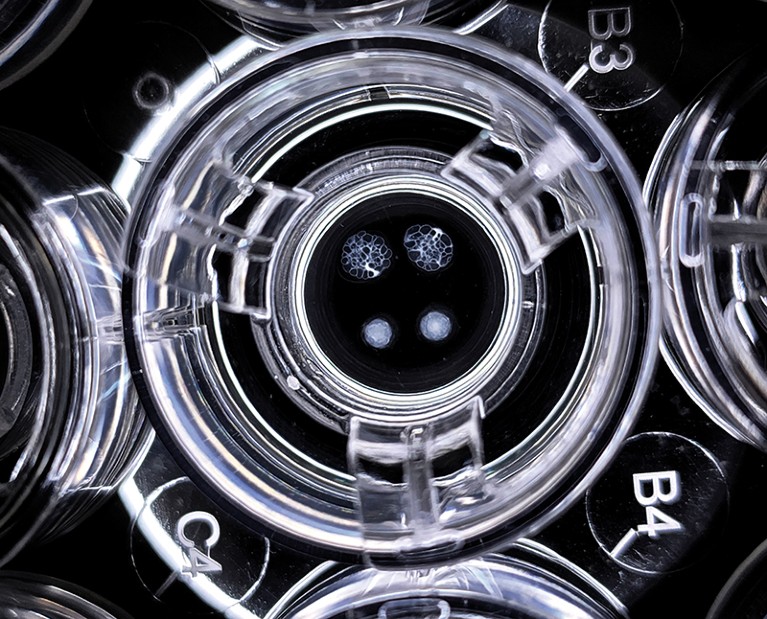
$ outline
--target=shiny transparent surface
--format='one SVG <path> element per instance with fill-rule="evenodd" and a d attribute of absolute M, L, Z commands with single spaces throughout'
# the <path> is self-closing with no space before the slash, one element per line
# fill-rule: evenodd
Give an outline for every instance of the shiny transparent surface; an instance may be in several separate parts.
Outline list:
<path fill-rule="evenodd" d="M 3 430 L 0 439 L 2 446 L 2 478 L 0 482 L 0 517 L 3 533 L 2 558 L 13 554 L 28 541 L 31 534 L 24 517 L 20 517 L 40 476 L 44 476 L 51 449 L 39 449 L 46 431 L 60 432 L 63 418 L 50 403 L 54 393 L 51 359 L 43 352 L 52 350 L 54 334 L 63 342 L 67 342 L 67 333 L 60 333 L 61 323 L 51 319 L 51 304 L 59 301 L 54 289 L 51 297 L 46 286 L 51 280 L 38 277 L 30 261 L 36 257 L 27 253 L 34 244 L 34 237 L 22 236 L 14 228 L 10 228 L 7 216 L 0 228 L 0 270 L 3 291 L 1 304 L 4 323 L 5 346 L 8 350 L 5 379 L 0 388 L 0 399 L 2 403 Z M 34 508 L 40 516 L 48 515 L 52 506 L 45 496 Z"/>
<path fill-rule="evenodd" d="M 736 436 L 763 449 L 767 448 L 767 364 L 765 360 L 767 290 L 764 254 L 765 227 L 767 138 L 762 117 L 767 94 L 767 79 L 758 52 L 729 69 L 672 127 L 658 156 L 648 190 L 656 214 L 665 288 L 665 355 L 684 387 L 716 421 Z"/>
<path fill-rule="evenodd" d="M 3 508 L 3 560 L 17 551 L 29 537 L 48 538 L 69 530 L 114 490 L 145 447 L 149 431 L 139 410 L 125 358 L 119 312 L 121 270 L 115 262 L 124 216 L 123 207 L 111 192 L 61 153 L 25 135 L 7 131 L 0 133 L 0 166 L 4 175 L 0 194 L 5 204 L 4 252 L 0 272 L 4 278 L 2 312 L 9 356 L 4 383 L 0 383 L 5 428 L 0 437 L 4 452 Z"/>
<path fill-rule="evenodd" d="M 5 619 L 38 619 L 42 617 L 46 619 L 127 619 L 127 615 L 121 613 L 115 615 L 101 607 L 90 599 L 85 599 L 91 595 L 85 592 L 70 590 L 66 583 L 31 574 L 9 572 L 0 574 L 0 618 Z"/>
<path fill-rule="evenodd" d="M 74 27 L 90 4 L 91 0 L 0 0 L 0 89 L 18 79 L 49 55 L 58 46 Z"/>
<path fill-rule="evenodd" d="M 398 30 L 316 37 L 245 64 L 193 107 L 206 112 L 200 121 L 180 118 L 172 136 L 155 143 L 150 164 L 134 182 L 126 307 L 132 316 L 130 336 L 150 409 L 198 481 L 247 517 L 291 538 L 382 563 L 429 563 L 474 553 L 537 527 L 559 514 L 606 464 L 631 425 L 653 369 L 658 328 L 654 250 L 646 216 L 630 166 L 594 116 L 531 64 L 500 49 L 443 32 Z M 439 272 L 480 287 L 479 301 L 455 314 L 461 335 L 444 369 L 429 362 L 429 351 L 382 360 L 402 380 L 387 385 L 378 350 L 353 363 L 367 320 L 344 336 L 345 320 L 333 318 L 371 301 L 407 298 L 405 286 L 398 295 L 361 288 L 354 307 L 344 302 L 347 280 L 337 280 L 333 261 L 349 239 L 337 231 L 364 231 L 371 218 L 388 239 L 396 281 L 440 291 L 423 278 Z M 407 256 L 410 228 L 444 224 L 452 241 L 464 237 L 445 271 L 420 269 Z M 539 365 L 551 345 L 564 347 L 553 366 Z M 373 148 L 359 127 L 390 134 Z M 396 209 L 412 204 L 423 221 L 410 221 Z M 475 259 L 480 277 L 458 276 Z M 437 135 L 412 135 L 421 126 L 437 128 Z M 373 269 L 384 274 L 364 281 L 387 282 L 383 262 Z M 469 320 L 487 305 L 491 320 Z M 567 262 L 572 282 L 558 271 Z"/>
<path fill-rule="evenodd" d="M 24 304 L 20 302 L 21 292 L 17 279 L 6 266 L 0 267 L 0 315 L 2 319 L 0 331 L 0 345 L 5 353 L 0 374 L 0 455 L 6 455 L 18 446 L 19 439 L 27 425 L 29 415 L 23 403 L 28 394 L 32 379 L 33 356 L 31 343 L 33 338 L 29 314 Z M 17 254 L 10 237 L 4 236 L 5 249 L 10 253 Z"/>
<path fill-rule="evenodd" d="M 210 0 L 211 2 L 233 11 L 245 21 L 268 32 L 279 35 L 328 30 L 344 30 L 355 27 L 368 27 L 402 25 L 413 25 L 436 22 L 472 5 L 486 5 L 490 2 L 457 2 L 453 0 L 368 0 L 364 2 L 348 2 L 344 0 L 317 2 L 306 2 L 290 0 L 267 1 L 261 0 Z"/>
<path fill-rule="evenodd" d="M 423 572 L 392 572 L 361 568 L 326 565 L 317 569 L 314 578 L 298 584 L 293 594 L 278 604 L 268 615 L 269 619 L 339 619 L 350 616 L 360 619 L 495 619 L 510 617 L 521 619 L 547 619 L 555 617 L 606 619 L 620 616 L 618 612 L 603 605 L 565 581 L 541 568 L 514 558 L 494 555 Z"/>

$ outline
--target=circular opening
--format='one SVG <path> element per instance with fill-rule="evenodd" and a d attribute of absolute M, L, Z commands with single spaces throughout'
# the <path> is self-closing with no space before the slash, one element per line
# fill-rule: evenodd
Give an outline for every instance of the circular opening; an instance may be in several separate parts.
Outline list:
<path fill-rule="evenodd" d="M 688 392 L 713 419 L 737 437 L 767 450 L 767 311 L 767 280 L 765 276 L 764 231 L 767 200 L 767 135 L 760 120 L 767 101 L 767 76 L 757 54 L 737 62 L 687 111 L 666 138 L 647 186 L 651 204 L 655 207 L 664 277 L 668 288 L 664 352 L 676 376 Z"/>
<path fill-rule="evenodd" d="M 445 407 L 460 406 L 481 392 L 488 399 L 498 398 L 514 373 L 521 374 L 527 358 L 520 343 L 536 338 L 530 326 L 541 310 L 535 278 L 521 278 L 512 243 L 498 214 L 464 191 L 450 185 L 439 174 L 449 160 L 446 155 L 429 150 L 380 147 L 342 157 L 319 169 L 300 185 L 316 197 L 285 224 L 270 262 L 271 273 L 263 293 L 278 310 L 267 323 L 256 325 L 255 334 L 259 350 L 273 374 L 281 375 L 285 366 L 297 368 L 279 386 L 317 420 L 346 432 L 349 415 L 361 414 L 383 418 L 432 415 Z M 395 335 L 385 348 L 370 348 L 359 335 L 366 324 L 383 314 Z M 450 337 L 428 341 L 421 330 L 422 318 L 431 311 L 440 311 L 451 322 Z M 439 243 L 429 249 L 425 232 L 437 236 Z M 431 262 L 424 262 L 425 248 L 432 252 Z M 522 296 L 529 305 L 522 311 Z M 453 257 L 459 247 L 462 259 Z M 422 254 L 413 250 L 417 241 Z"/>
<path fill-rule="evenodd" d="M 168 104 L 171 98 L 172 87 L 168 79 L 156 73 L 150 72 L 140 77 L 135 85 L 133 93 L 136 104 L 141 108 L 152 111 L 157 110 Z"/>
<path fill-rule="evenodd" d="M 311 332 L 325 356 L 347 376 L 374 389 L 398 393 L 426 391 L 449 384 L 476 366 L 493 344 L 507 309 L 509 293 L 503 264 L 490 238 L 477 222 L 457 208 L 431 196 L 412 193 L 389 193 L 363 200 L 329 224 L 308 261 L 302 300 Z M 366 325 L 379 315 L 386 315 L 391 334 L 385 346 L 372 346 L 360 336 Z"/>
<path fill-rule="evenodd" d="M 339 552 L 402 563 L 427 564 L 446 556 L 476 553 L 556 516 L 612 456 L 631 425 L 652 372 L 658 323 L 652 239 L 630 167 L 596 119 L 533 65 L 480 42 L 441 31 L 361 31 L 303 40 L 261 59 L 208 95 L 205 113 L 160 145 L 136 196 L 130 262 L 133 275 L 124 296 L 144 402 L 200 485 L 250 519 L 291 537 Z M 433 506 L 413 504 L 407 488 L 423 482 Z M 593 166 L 586 154 L 598 150 L 604 165 Z M 436 513 L 436 522 L 422 523 L 421 515 Z"/>

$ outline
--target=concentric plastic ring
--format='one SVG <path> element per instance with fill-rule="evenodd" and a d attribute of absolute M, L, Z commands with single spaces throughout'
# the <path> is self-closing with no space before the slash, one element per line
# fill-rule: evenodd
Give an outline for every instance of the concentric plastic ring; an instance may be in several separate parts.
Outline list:
<path fill-rule="evenodd" d="M 552 617 L 566 617 L 574 619 L 613 619 L 621 616 L 619 612 L 562 579 L 533 564 L 514 558 L 496 555 L 421 572 L 380 571 L 355 567 L 347 568 L 324 566 L 318 569 L 314 580 L 295 587 L 292 595 L 279 603 L 268 615 L 268 619 L 340 619 L 350 616 L 361 619 L 427 617 L 438 619 L 499 619 L 509 617 L 521 619 L 540 619 Z"/>
<path fill-rule="evenodd" d="M 734 436 L 767 450 L 767 274 L 764 249 L 767 237 L 767 133 L 764 129 L 764 106 L 767 101 L 767 74 L 759 50 L 730 67 L 671 128 L 656 159 L 648 187 L 648 195 L 656 214 L 665 296 L 664 356 L 684 387 L 709 415 Z"/>
<path fill-rule="evenodd" d="M 0 614 L 4 617 L 44 617 L 48 619 L 129 619 L 124 612 L 114 609 L 107 610 L 108 604 L 90 593 L 67 583 L 34 574 L 15 572 L 0 573 Z"/>
<path fill-rule="evenodd" d="M 21 77 L 42 61 L 56 49 L 76 25 L 90 4 L 92 0 L 50 0 L 31 2 L 27 0 L 0 0 L 0 89 Z"/>
<path fill-rule="evenodd" d="M 724 619 L 728 617 L 741 617 L 745 619 L 756 619 L 764 616 L 767 611 L 767 595 L 765 591 L 765 582 L 767 578 L 767 542 L 762 542 L 735 570 L 717 596 L 707 615 L 710 619 Z"/>
<path fill-rule="evenodd" d="M 653 372 L 660 324 L 655 251 L 649 219 L 629 163 L 595 116 L 532 63 L 487 43 L 424 28 L 317 35 L 246 63 L 171 123 L 166 115 L 153 147 L 142 143 L 148 165 L 124 186 L 134 186 L 124 299 L 131 363 L 147 408 L 184 467 L 207 492 L 246 521 L 298 544 L 383 564 L 420 565 L 477 554 L 544 525 L 570 505 L 609 462 L 634 421 Z M 347 229 L 381 248 L 383 240 L 391 250 L 391 268 L 380 262 L 380 276 L 354 282 L 336 268 Z M 421 273 L 402 247 L 411 226 L 448 232 L 455 250 L 448 269 Z M 438 350 L 411 330 L 430 307 L 455 322 L 455 337 Z M 358 335 L 375 309 L 392 324 L 392 348 L 382 352 L 366 350 Z M 387 383 L 387 366 L 403 380 Z"/>
<path fill-rule="evenodd" d="M 494 3 L 484 0 L 459 1 L 453 0 L 371 0 L 352 2 L 345 0 L 332 0 L 320 3 L 297 0 L 209 0 L 214 4 L 234 13 L 253 31 L 262 32 L 269 37 L 285 38 L 325 30 L 344 30 L 357 27 L 394 26 L 415 25 L 448 21 L 457 14 L 480 10 Z"/>
<path fill-rule="evenodd" d="M 107 188 L 62 153 L 26 135 L 4 130 L 0 134 L 0 330 L 9 361 L 0 367 L 0 401 L 3 405 L 0 427 L 0 496 L 0 563 L 6 561 L 34 536 L 38 541 L 67 531 L 108 496 L 145 449 L 150 431 L 141 414 L 125 358 L 119 314 L 121 273 L 117 260 L 125 208 Z"/>

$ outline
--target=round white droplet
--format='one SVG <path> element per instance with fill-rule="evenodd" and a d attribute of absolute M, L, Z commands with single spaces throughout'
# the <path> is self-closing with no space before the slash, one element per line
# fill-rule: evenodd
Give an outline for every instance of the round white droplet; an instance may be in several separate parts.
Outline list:
<path fill-rule="evenodd" d="M 432 310 L 427 313 L 421 318 L 419 327 L 422 335 L 425 339 L 434 342 L 444 341 L 451 333 L 453 329 L 453 323 L 451 317 L 447 314 L 438 310 Z"/>
<path fill-rule="evenodd" d="M 363 327 L 363 337 L 366 343 L 373 348 L 378 349 L 383 349 L 389 346 L 392 342 L 394 338 L 394 333 L 393 328 L 389 321 L 383 318 L 376 318 L 366 323 Z"/>
<path fill-rule="evenodd" d="M 294 391 L 296 391 L 300 389 L 300 383 L 298 379 L 294 376 L 290 375 L 287 379 L 287 384 L 290 389 Z"/>

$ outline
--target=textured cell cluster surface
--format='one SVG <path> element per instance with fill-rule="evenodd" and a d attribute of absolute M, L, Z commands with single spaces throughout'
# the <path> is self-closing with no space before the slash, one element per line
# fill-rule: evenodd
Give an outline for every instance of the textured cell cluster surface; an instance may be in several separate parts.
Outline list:
<path fill-rule="evenodd" d="M 410 227 L 405 233 L 404 244 L 408 252 L 409 259 L 419 268 L 428 272 L 433 272 L 447 267 L 452 260 L 454 249 L 453 242 L 449 235 L 441 229 L 425 224 Z"/>
<path fill-rule="evenodd" d="M 347 274 L 356 279 L 365 280 L 375 279 L 391 266 L 392 251 L 381 236 L 363 231 L 359 231 L 347 239 L 342 250 L 341 262 L 344 270 Z"/>

